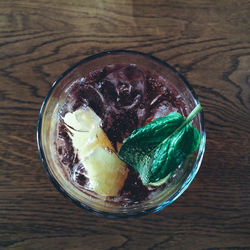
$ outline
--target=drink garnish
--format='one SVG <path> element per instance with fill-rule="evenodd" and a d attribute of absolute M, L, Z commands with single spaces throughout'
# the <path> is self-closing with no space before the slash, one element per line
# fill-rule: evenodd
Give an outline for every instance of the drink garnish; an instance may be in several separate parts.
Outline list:
<path fill-rule="evenodd" d="M 130 136 L 125 141 L 122 145 L 118 153 L 119 157 L 134 168 L 139 173 L 144 185 L 161 186 L 168 178 L 186 158 L 197 150 L 200 144 L 201 136 L 199 132 L 191 123 L 194 118 L 202 109 L 201 105 L 199 103 L 191 112 L 185 120 L 179 112 L 172 112 L 165 116 L 157 119 L 138 129 L 134 130 Z"/>

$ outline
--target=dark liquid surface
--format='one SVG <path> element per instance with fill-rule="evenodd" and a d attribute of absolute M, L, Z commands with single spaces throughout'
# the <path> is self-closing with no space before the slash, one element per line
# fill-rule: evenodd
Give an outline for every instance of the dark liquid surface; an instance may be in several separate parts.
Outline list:
<path fill-rule="evenodd" d="M 185 105 L 181 94 L 176 91 L 173 86 L 160 76 L 144 68 L 134 65 L 108 65 L 102 69 L 91 72 L 79 81 L 74 82 L 69 89 L 65 102 L 60 111 L 61 118 L 68 112 L 72 112 L 83 106 L 90 106 L 102 120 L 102 128 L 107 135 L 116 150 L 118 144 L 123 142 L 134 130 L 143 126 L 149 122 L 159 117 L 165 116 L 171 112 L 178 112 L 186 117 Z M 73 184 L 80 189 L 84 189 L 88 181 L 84 175 L 84 166 L 79 162 L 77 154 L 74 149 L 70 138 L 68 135 L 62 119 L 58 125 L 56 144 L 57 154 L 59 161 L 68 174 Z M 129 165 L 130 170 L 123 188 L 120 192 L 120 201 L 125 204 L 128 204 L 145 200 L 151 193 L 156 191 L 156 188 L 144 187 L 137 173 Z"/>

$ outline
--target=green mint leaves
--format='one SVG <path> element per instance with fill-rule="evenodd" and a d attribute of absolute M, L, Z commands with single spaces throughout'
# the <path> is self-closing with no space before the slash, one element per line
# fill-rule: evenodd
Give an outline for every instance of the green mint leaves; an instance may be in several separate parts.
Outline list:
<path fill-rule="evenodd" d="M 200 144 L 201 137 L 199 131 L 193 126 L 190 123 L 194 118 L 202 109 L 201 105 L 199 103 L 184 121 L 182 115 L 176 112 L 173 112 L 164 117 L 158 118 L 144 126 L 132 132 L 131 136 L 127 138 L 121 147 L 118 153 L 119 157 L 134 168 L 139 173 L 144 185 L 149 185 L 158 186 L 162 184 L 167 180 L 169 175 L 185 160 L 188 155 L 196 151 Z"/>

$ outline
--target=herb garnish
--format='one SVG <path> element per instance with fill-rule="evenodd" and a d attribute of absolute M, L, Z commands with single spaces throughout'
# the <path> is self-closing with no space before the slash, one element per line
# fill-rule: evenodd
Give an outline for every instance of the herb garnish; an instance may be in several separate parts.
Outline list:
<path fill-rule="evenodd" d="M 193 126 L 190 123 L 194 118 L 202 109 L 201 105 L 199 103 L 188 116 L 185 120 L 180 113 L 173 112 L 164 117 L 158 118 L 144 126 L 133 131 L 130 137 L 127 138 L 121 147 L 118 154 L 121 159 L 133 167 L 139 173 L 144 185 L 151 185 L 158 186 L 162 184 L 167 180 L 169 175 L 185 160 L 188 155 L 195 152 L 199 146 L 201 137 L 199 131 Z"/>

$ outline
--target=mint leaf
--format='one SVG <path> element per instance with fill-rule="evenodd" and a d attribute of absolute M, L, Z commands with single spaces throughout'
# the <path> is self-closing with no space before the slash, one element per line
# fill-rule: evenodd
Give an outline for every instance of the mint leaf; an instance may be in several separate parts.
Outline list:
<path fill-rule="evenodd" d="M 144 185 L 150 184 L 155 185 L 162 184 L 162 180 L 168 176 L 172 172 L 185 160 L 188 155 L 194 152 L 198 149 L 200 142 L 200 134 L 197 129 L 190 124 L 194 117 L 203 109 L 199 103 L 194 110 L 189 115 L 185 121 L 180 113 L 173 112 L 164 117 L 159 118 L 147 124 L 147 125 L 132 132 L 131 136 L 127 138 L 121 147 L 118 154 L 121 159 L 133 167 L 139 173 Z"/>

